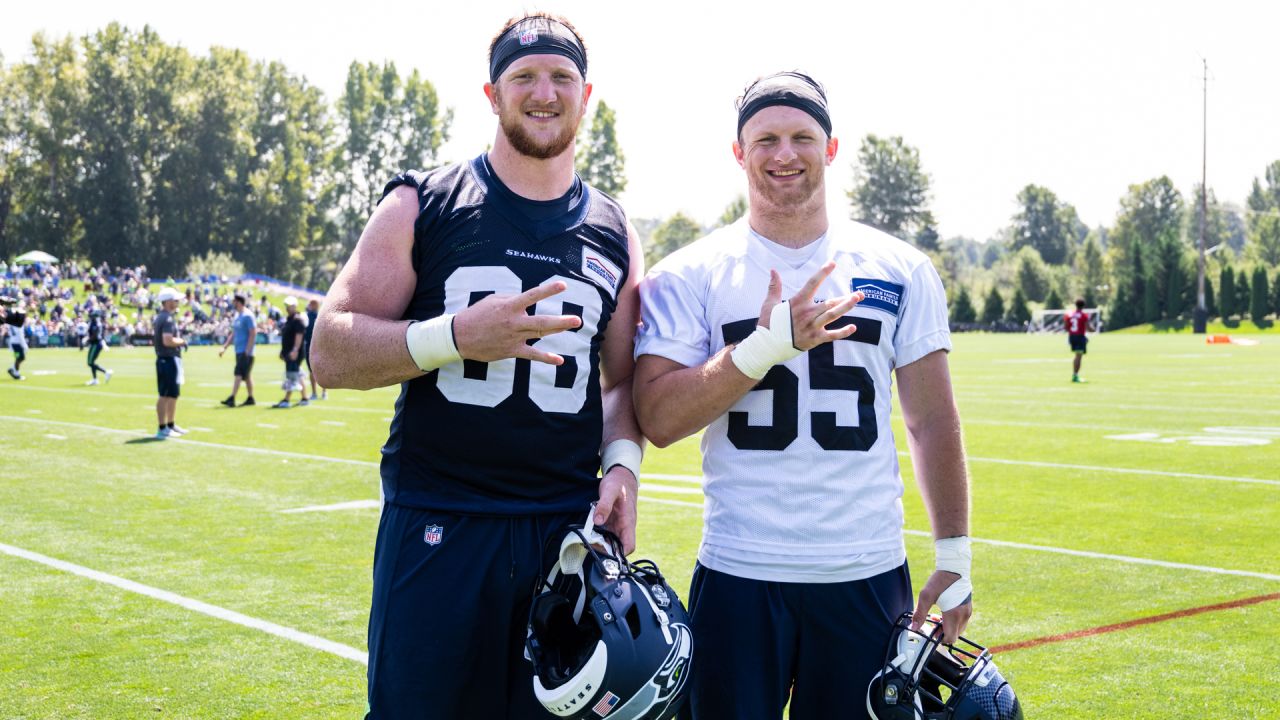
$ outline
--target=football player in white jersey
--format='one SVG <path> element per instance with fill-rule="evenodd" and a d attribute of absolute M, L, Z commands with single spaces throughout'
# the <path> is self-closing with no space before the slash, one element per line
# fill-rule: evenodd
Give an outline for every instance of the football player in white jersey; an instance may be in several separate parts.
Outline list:
<path fill-rule="evenodd" d="M 634 396 L 642 431 L 662 447 L 703 429 L 704 532 L 689 598 L 698 661 L 691 674 L 693 719 L 778 720 L 789 701 L 792 720 L 859 716 L 861 695 L 880 665 L 896 617 L 914 606 L 903 537 L 902 483 L 890 420 L 892 380 L 896 377 L 916 477 L 937 539 L 937 562 L 915 605 L 917 624 L 935 603 L 942 610 L 946 641 L 955 640 L 970 618 L 967 478 L 960 423 L 951 390 L 947 360 L 950 344 L 944 288 L 928 257 L 898 238 L 827 214 L 824 175 L 837 153 L 824 93 L 817 81 L 793 71 L 759 79 L 741 97 L 734 155 L 748 176 L 748 216 L 672 254 L 656 265 L 641 284 L 642 324 L 637 343 Z"/>

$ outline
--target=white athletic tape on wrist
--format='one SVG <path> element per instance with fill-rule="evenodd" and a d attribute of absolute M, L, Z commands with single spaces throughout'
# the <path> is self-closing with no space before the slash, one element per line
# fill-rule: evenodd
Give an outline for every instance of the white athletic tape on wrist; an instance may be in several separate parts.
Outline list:
<path fill-rule="evenodd" d="M 769 327 L 759 326 L 730 353 L 731 359 L 741 372 L 749 377 L 758 380 L 762 379 L 774 365 L 798 356 L 802 352 L 795 348 L 793 336 L 789 301 L 781 301 L 771 310 Z"/>
<path fill-rule="evenodd" d="M 951 572 L 961 576 L 941 594 L 937 601 L 938 607 L 945 612 L 953 609 L 971 600 L 972 593 L 971 572 L 971 550 L 969 536 L 961 536 L 935 540 L 936 563 L 934 569 Z"/>
<path fill-rule="evenodd" d="M 411 323 L 406 330 L 406 345 L 415 364 L 424 372 L 429 372 L 462 359 L 454 340 L 452 326 L 454 314 L 444 314 L 425 321 Z"/>
<path fill-rule="evenodd" d="M 607 473 L 612 467 L 620 465 L 631 472 L 638 482 L 640 475 L 640 467 L 643 455 L 643 449 L 635 442 L 625 438 L 612 441 L 603 450 L 601 463 L 602 473 Z"/>

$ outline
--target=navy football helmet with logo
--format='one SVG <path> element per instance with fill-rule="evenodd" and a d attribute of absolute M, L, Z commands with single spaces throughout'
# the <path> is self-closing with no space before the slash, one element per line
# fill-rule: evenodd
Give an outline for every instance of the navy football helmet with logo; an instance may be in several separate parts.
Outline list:
<path fill-rule="evenodd" d="M 693 643 L 686 610 L 651 560 L 630 562 L 623 556 L 617 536 L 592 524 L 590 514 L 585 526 L 572 526 L 561 542 L 559 556 L 536 593 L 531 607 L 525 655 L 534 665 L 533 689 L 538 700 L 552 715 L 577 720 L 666 720 L 675 716 L 684 704 Z"/>
<path fill-rule="evenodd" d="M 896 621 L 886 652 L 885 665 L 870 683 L 867 693 L 867 709 L 874 720 L 1023 720 L 1023 712 L 1013 690 L 997 669 L 988 649 L 961 637 L 953 644 L 943 643 L 940 620 L 933 615 L 922 624 L 919 631 L 910 629 L 912 613 L 906 612 Z"/>

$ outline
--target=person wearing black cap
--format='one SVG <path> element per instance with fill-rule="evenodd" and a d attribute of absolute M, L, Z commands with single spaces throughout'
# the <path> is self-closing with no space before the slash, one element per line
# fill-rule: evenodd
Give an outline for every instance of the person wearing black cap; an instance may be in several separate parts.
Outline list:
<path fill-rule="evenodd" d="M 748 215 L 662 259 L 641 283 L 642 323 L 637 341 L 634 397 L 641 428 L 660 447 L 706 429 L 702 441 L 705 502 L 703 536 L 690 592 L 691 626 L 698 657 L 692 667 L 690 707 L 694 720 L 779 720 L 788 701 L 792 720 L 863 717 L 863 694 L 882 663 L 894 621 L 914 606 L 903 535 L 902 483 L 890 418 L 892 377 L 896 374 L 913 464 L 937 541 L 938 568 L 920 592 L 917 620 L 936 602 L 943 610 L 945 635 L 954 640 L 970 615 L 967 478 L 959 421 L 952 396 L 946 354 L 950 347 L 945 298 L 939 277 L 926 255 L 891 235 L 827 214 L 825 175 L 838 150 L 822 85 L 800 72 L 782 72 L 753 82 L 740 100 L 734 155 L 749 180 Z"/>
<path fill-rule="evenodd" d="M 613 199 L 582 182 L 574 172 L 574 140 L 591 92 L 585 47 L 574 27 L 562 19 L 537 13 L 508 21 L 491 43 L 487 98 L 499 124 L 492 150 L 463 163 L 395 176 L 319 312 L 310 361 L 323 387 L 364 389 L 400 383 L 401 391 L 381 460 L 383 507 L 376 547 L 369 632 L 369 718 L 548 718 L 533 691 L 532 666 L 522 658 L 532 591 L 543 570 L 543 548 L 596 502 L 595 521 L 619 535 L 629 551 L 633 545 L 641 446 L 630 395 L 642 252 L 622 209 Z"/>

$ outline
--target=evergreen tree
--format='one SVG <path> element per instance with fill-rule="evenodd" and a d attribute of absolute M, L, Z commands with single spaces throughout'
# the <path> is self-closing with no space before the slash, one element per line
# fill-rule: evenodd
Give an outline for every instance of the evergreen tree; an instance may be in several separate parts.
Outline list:
<path fill-rule="evenodd" d="M 1270 295 L 1268 285 L 1268 279 L 1265 268 L 1260 265 L 1255 267 L 1252 275 L 1250 313 L 1251 317 L 1255 323 L 1261 323 L 1270 311 Z"/>
<path fill-rule="evenodd" d="M 1159 290 L 1156 282 L 1154 278 L 1148 277 L 1144 287 L 1142 314 L 1140 322 L 1154 322 L 1160 319 L 1160 305 Z"/>
<path fill-rule="evenodd" d="M 1276 314 L 1278 319 L 1280 319 L 1280 272 L 1277 272 L 1271 284 L 1272 294 L 1270 301 L 1270 305 L 1272 313 Z"/>
<path fill-rule="evenodd" d="M 1020 324 L 1024 324 L 1030 321 L 1031 315 L 1027 303 L 1027 299 L 1021 288 L 1017 288 L 1010 304 L 1007 319 L 1012 322 Z"/>
<path fill-rule="evenodd" d="M 971 323 L 976 322 L 977 316 L 976 311 L 973 305 L 968 291 L 966 287 L 961 285 L 959 290 L 951 304 L 951 321 L 957 323 Z"/>
<path fill-rule="evenodd" d="M 583 180 L 597 189 L 614 197 L 619 197 L 626 188 L 627 182 L 625 175 L 625 158 L 616 136 L 616 112 L 601 100 L 597 106 L 586 141 L 578 148 L 576 160 L 578 171 Z"/>
<path fill-rule="evenodd" d="M 1233 301 L 1233 306 L 1243 321 L 1250 306 L 1251 300 L 1250 284 L 1244 269 L 1242 267 L 1236 275 L 1235 282 L 1235 295 Z"/>
<path fill-rule="evenodd" d="M 901 136 L 882 138 L 870 133 L 862 141 L 854 168 L 854 188 L 847 193 L 852 205 L 852 218 L 905 240 L 911 239 L 921 230 L 935 224 L 928 206 L 930 179 L 922 167 L 918 150 L 906 143 Z"/>
<path fill-rule="evenodd" d="M 1174 263 L 1169 266 L 1164 309 L 1164 316 L 1169 319 L 1176 319 L 1187 310 L 1186 298 L 1188 290 L 1195 291 L 1188 284 L 1180 263 Z"/>
<path fill-rule="evenodd" d="M 1063 309 L 1063 302 L 1056 289 L 1051 289 L 1045 301 L 1044 310 L 1058 310 Z M 1086 301 L 1087 306 L 1091 307 L 1094 306 Z"/>
<path fill-rule="evenodd" d="M 1109 326 L 1116 330 L 1135 324 L 1136 320 L 1136 310 L 1126 288 L 1122 284 L 1117 290 L 1108 309 Z"/>
<path fill-rule="evenodd" d="M 1219 305 L 1222 318 L 1226 319 L 1236 314 L 1237 311 L 1235 303 L 1236 294 L 1235 290 L 1234 271 L 1229 265 L 1224 265 L 1221 270 L 1219 279 L 1220 293 Z"/>
<path fill-rule="evenodd" d="M 1000 321 L 1005 315 L 1004 301 L 998 289 L 993 286 L 990 292 L 986 297 L 980 317 L 981 322 L 990 324 Z"/>

